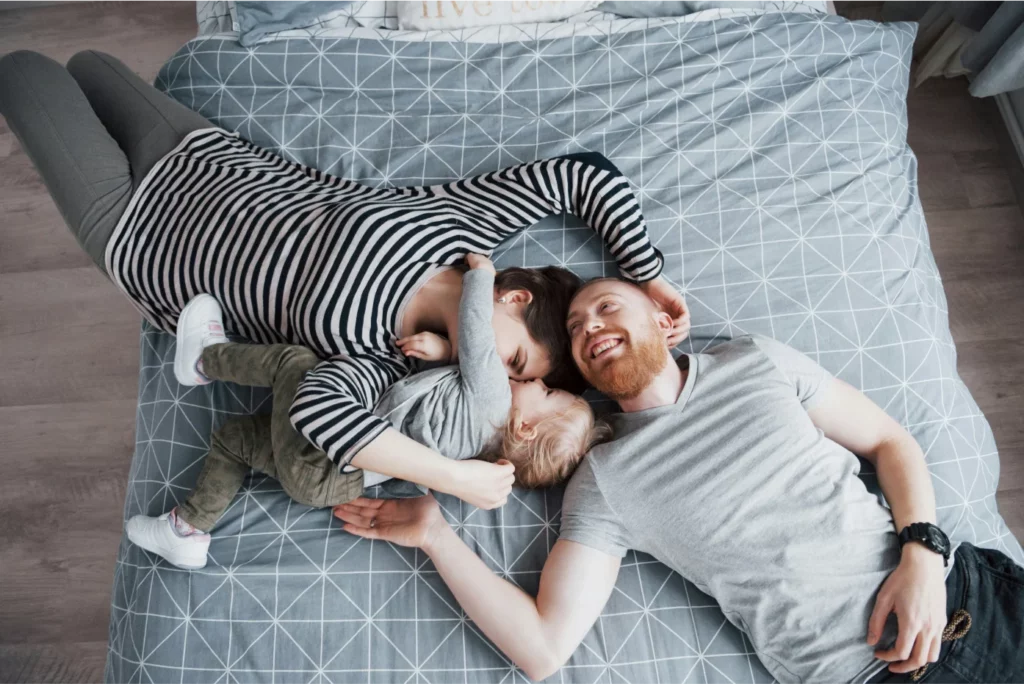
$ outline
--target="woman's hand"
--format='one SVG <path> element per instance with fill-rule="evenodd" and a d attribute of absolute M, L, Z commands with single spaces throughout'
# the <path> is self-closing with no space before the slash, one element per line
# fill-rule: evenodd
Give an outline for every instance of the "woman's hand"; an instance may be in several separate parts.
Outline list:
<path fill-rule="evenodd" d="M 505 459 L 492 463 L 475 459 L 453 462 L 454 475 L 450 484 L 439 490 L 457 497 L 470 504 L 486 510 L 497 508 L 505 504 L 511 492 L 514 481 L 514 465 Z"/>
<path fill-rule="evenodd" d="M 345 523 L 343 529 L 351 534 L 370 539 L 378 539 L 409 547 L 425 548 L 443 527 L 447 524 L 434 497 L 430 494 L 419 498 L 392 500 L 358 498 L 351 502 L 334 507 L 333 514 Z"/>
<path fill-rule="evenodd" d="M 478 254 L 471 253 L 466 255 L 466 262 L 470 269 L 475 270 L 487 270 L 496 275 L 496 270 L 492 262 L 488 257 Z"/>
<path fill-rule="evenodd" d="M 451 342 L 445 338 L 432 332 L 421 332 L 397 340 L 396 344 L 405 356 L 417 358 L 430 362 L 439 361 L 453 363 L 457 360 L 453 356 Z"/>
<path fill-rule="evenodd" d="M 640 284 L 641 289 L 668 314 L 673 318 L 673 327 L 668 336 L 668 345 L 673 348 L 689 335 L 690 327 L 690 314 L 684 298 L 677 290 L 664 279 L 660 277 Z"/>

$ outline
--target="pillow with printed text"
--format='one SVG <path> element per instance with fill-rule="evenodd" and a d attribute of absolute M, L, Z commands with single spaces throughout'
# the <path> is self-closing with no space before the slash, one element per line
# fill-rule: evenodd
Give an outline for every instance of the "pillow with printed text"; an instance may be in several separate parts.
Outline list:
<path fill-rule="evenodd" d="M 397 3 L 398 24 L 400 29 L 421 31 L 454 29 L 503 24 L 524 24 L 562 21 L 578 13 L 590 10 L 598 5 L 598 1 L 572 0 L 513 0 L 509 1 L 475 0 L 422 0 Z"/>

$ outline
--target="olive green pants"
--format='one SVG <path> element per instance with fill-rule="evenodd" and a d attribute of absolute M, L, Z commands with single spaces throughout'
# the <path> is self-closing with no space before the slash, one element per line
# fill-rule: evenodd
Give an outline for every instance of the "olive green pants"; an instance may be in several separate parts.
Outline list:
<path fill-rule="evenodd" d="M 274 395 L 273 410 L 270 414 L 231 417 L 211 436 L 211 446 L 194 489 L 177 510 L 177 516 L 200 530 L 210 531 L 223 514 L 241 487 L 250 468 L 277 479 L 290 497 L 301 504 L 318 508 L 338 505 L 358 497 L 364 488 L 362 470 L 344 474 L 318 449 L 295 430 L 289 419 L 289 410 L 301 380 L 319 361 L 315 354 L 301 346 L 226 343 L 208 346 L 202 353 L 203 373 L 209 377 L 245 385 L 272 387 Z"/>

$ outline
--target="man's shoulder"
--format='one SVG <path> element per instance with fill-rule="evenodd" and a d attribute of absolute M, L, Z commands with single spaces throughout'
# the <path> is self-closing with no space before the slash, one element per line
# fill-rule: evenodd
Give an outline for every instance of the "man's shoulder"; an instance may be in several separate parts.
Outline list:
<path fill-rule="evenodd" d="M 730 354 L 755 353 L 759 351 L 763 342 L 771 339 L 758 334 L 747 334 L 721 341 L 709 347 L 705 354 L 712 356 L 721 356 Z"/>

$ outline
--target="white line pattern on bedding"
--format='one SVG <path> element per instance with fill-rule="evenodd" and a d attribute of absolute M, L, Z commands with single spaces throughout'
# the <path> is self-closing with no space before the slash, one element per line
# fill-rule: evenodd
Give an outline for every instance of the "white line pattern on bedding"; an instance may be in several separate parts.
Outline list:
<path fill-rule="evenodd" d="M 917 196 L 916 161 L 906 145 L 905 95 L 914 28 L 816 16 L 775 14 L 553 40 L 501 43 L 416 43 L 371 39 L 278 42 L 247 50 L 228 40 L 193 40 L 168 62 L 158 84 L 183 103 L 262 146 L 330 173 L 380 186 L 437 183 L 587 148 L 604 153 L 627 175 L 640 199 L 653 243 L 665 253 L 665 276 L 686 292 L 694 314 L 690 352 L 742 333 L 762 333 L 797 347 L 866 393 L 911 430 L 927 454 L 943 525 L 956 539 L 1002 549 L 1021 563 L 1024 555 L 995 510 L 998 456 L 989 426 L 958 376 L 944 298 Z M 342 534 L 328 514 L 290 502 L 275 482 L 253 475 L 216 530 L 207 569 L 185 574 L 125 543 L 119 551 L 113 595 L 107 680 L 150 682 L 526 682 L 467 620 L 423 554 Z M 740 632 L 726 621 L 713 600 L 648 556 L 630 554 L 602 618 L 553 682 L 766 682 L 771 680 Z M 163 513 L 184 497 L 194 483 L 212 428 L 228 415 L 267 410 L 265 392 L 222 384 L 183 389 L 173 381 L 173 339 L 148 327 L 143 330 L 137 441 L 124 513 Z M 518 492 L 501 511 L 481 512 L 442 496 L 447 516 L 492 569 L 535 592 L 543 559 L 557 537 L 561 493 Z M 614 274 L 614 262 L 579 222 L 555 217 L 502 245 L 499 265 L 565 265 L 585 277 Z"/>

